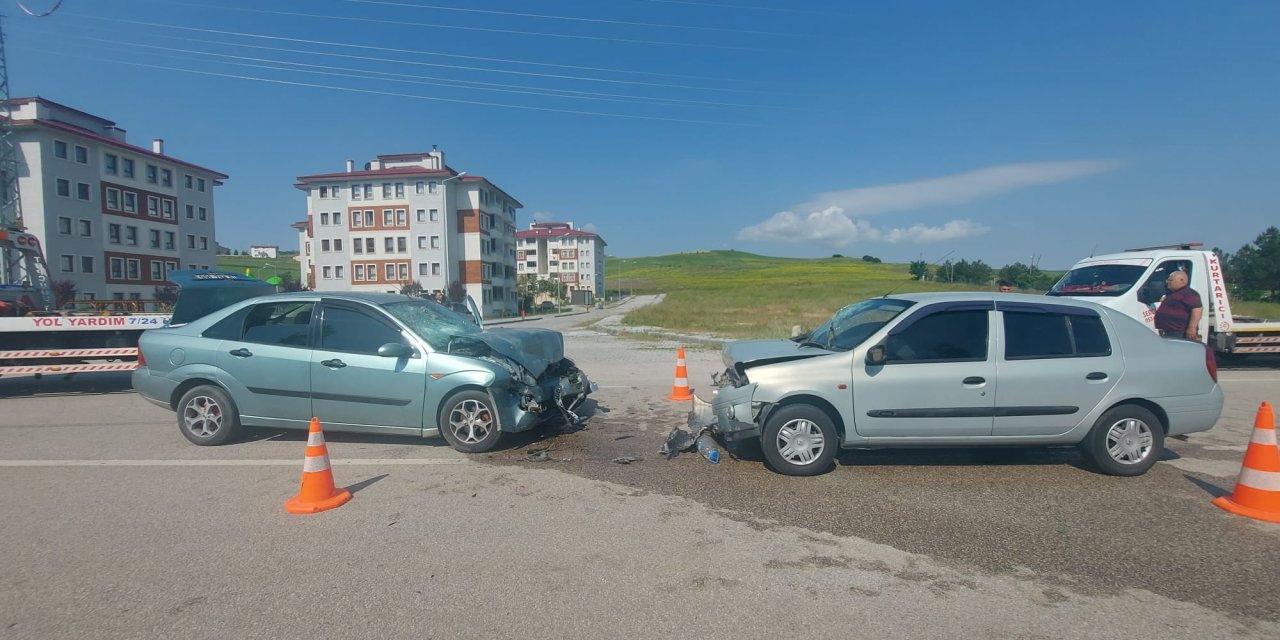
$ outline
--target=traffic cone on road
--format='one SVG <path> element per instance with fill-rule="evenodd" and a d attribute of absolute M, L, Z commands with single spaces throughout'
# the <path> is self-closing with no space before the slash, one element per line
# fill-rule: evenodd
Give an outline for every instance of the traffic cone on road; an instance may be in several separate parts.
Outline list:
<path fill-rule="evenodd" d="M 335 488 L 328 452 L 318 418 L 313 417 L 310 424 L 306 451 L 304 461 L 300 493 L 286 501 L 286 512 L 298 514 L 314 513 L 335 508 L 344 504 L 353 497 L 347 490 Z"/>
<path fill-rule="evenodd" d="M 689 388 L 684 346 L 680 346 L 678 349 L 676 366 L 675 371 L 675 378 L 672 391 L 668 398 L 669 400 L 678 401 L 688 401 L 694 398 Z"/>
<path fill-rule="evenodd" d="M 1256 415 L 1253 433 L 1243 461 L 1234 492 L 1230 497 L 1224 496 L 1215 499 L 1212 503 L 1234 514 L 1268 522 L 1280 523 L 1280 447 L 1278 449 L 1273 410 L 1269 403 L 1263 402 Z"/>

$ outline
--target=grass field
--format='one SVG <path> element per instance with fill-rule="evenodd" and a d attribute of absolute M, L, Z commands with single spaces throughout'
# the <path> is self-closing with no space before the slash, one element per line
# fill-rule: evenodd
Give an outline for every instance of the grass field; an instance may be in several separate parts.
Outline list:
<path fill-rule="evenodd" d="M 847 304 L 891 292 L 986 290 L 984 286 L 912 281 L 906 264 L 870 264 L 854 258 L 797 259 L 768 257 L 733 251 L 708 252 L 637 258 L 609 258 L 606 267 L 606 288 L 610 291 L 668 294 L 663 302 L 631 312 L 623 322 L 630 325 L 662 327 L 680 332 L 707 333 L 734 338 L 788 337 L 794 324 L 809 329 L 828 319 L 835 310 Z M 1266 303 L 1233 303 L 1233 312 L 1280 319 L 1280 304 Z"/>

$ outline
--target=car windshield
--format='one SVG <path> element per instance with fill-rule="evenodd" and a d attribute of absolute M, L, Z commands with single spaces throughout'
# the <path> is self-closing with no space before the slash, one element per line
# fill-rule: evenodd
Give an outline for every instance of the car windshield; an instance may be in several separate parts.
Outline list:
<path fill-rule="evenodd" d="M 447 350 L 450 339 L 460 336 L 480 333 L 481 329 L 467 318 L 437 303 L 425 300 L 412 299 L 404 301 L 389 303 L 381 306 L 391 315 L 403 323 L 436 350 Z"/>
<path fill-rule="evenodd" d="M 913 305 L 913 301 L 885 298 L 875 298 L 844 307 L 834 314 L 832 318 L 804 338 L 803 342 L 836 351 L 847 351 L 856 347 L 906 309 Z"/>
<path fill-rule="evenodd" d="M 1051 296 L 1087 296 L 1116 297 L 1131 289 L 1146 270 L 1147 266 L 1109 264 L 1111 265 L 1096 265 L 1077 268 L 1066 273 L 1047 294 Z"/>

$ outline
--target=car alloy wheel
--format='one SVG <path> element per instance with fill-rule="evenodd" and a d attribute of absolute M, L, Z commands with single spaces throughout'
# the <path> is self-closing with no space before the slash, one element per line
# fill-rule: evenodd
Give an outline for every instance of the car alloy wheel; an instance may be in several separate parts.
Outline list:
<path fill-rule="evenodd" d="M 1112 425 L 1108 430 L 1106 438 L 1106 444 L 1108 452 L 1112 459 L 1121 464 L 1137 464 L 1144 460 L 1151 452 L 1154 439 L 1150 427 L 1140 419 L 1132 418 L 1125 418 Z"/>
<path fill-rule="evenodd" d="M 205 395 L 199 395 L 189 399 L 183 409 L 183 424 L 188 431 L 196 437 L 204 439 L 213 437 L 222 426 L 224 414 L 221 406 L 216 399 Z"/>
<path fill-rule="evenodd" d="M 775 442 L 779 455 L 788 462 L 800 466 L 809 465 L 820 459 L 826 445 L 825 438 L 820 428 L 812 421 L 805 419 L 795 419 L 784 424 L 778 431 Z"/>
<path fill-rule="evenodd" d="M 472 399 L 466 399 L 456 404 L 450 413 L 448 420 L 448 427 L 454 436 L 460 443 L 468 445 L 475 445 L 480 443 L 490 436 L 495 427 L 492 411 L 482 402 Z"/>

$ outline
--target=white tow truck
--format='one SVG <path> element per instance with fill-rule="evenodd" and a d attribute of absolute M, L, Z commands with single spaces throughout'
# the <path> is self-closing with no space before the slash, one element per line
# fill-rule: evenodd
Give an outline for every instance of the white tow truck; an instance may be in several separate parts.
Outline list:
<path fill-rule="evenodd" d="M 1198 333 L 1214 351 L 1225 356 L 1239 356 L 1261 354 L 1280 354 L 1280 322 L 1232 314 L 1222 265 L 1214 252 L 1202 249 L 1201 242 L 1173 245 L 1132 249 L 1119 253 L 1090 257 L 1080 261 L 1055 284 L 1047 295 L 1086 299 L 1121 311 L 1141 321 L 1154 330 L 1155 311 L 1166 292 L 1166 279 L 1174 270 L 1188 273 L 1190 287 L 1201 295 L 1203 310 Z"/>

